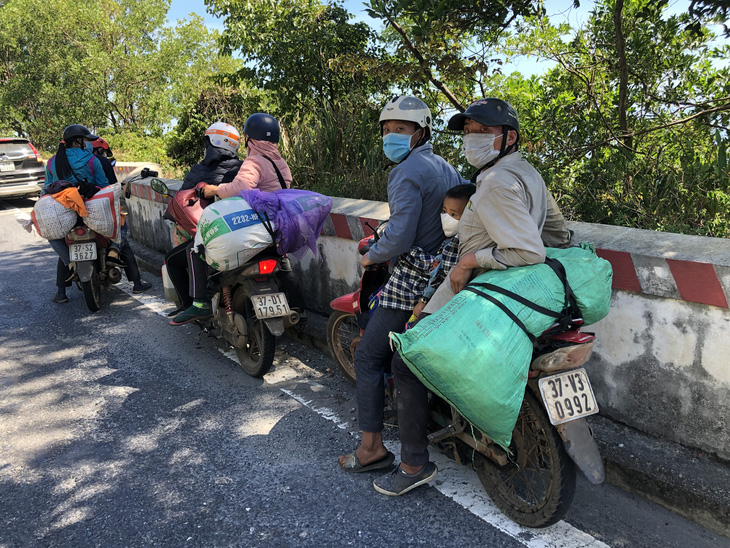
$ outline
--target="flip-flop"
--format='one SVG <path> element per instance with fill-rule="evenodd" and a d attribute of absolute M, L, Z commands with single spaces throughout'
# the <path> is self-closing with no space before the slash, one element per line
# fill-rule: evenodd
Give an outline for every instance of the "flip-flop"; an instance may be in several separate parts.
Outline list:
<path fill-rule="evenodd" d="M 395 458 L 393 453 L 389 452 L 381 459 L 368 464 L 364 466 L 358 460 L 355 452 L 348 455 L 344 465 L 340 465 L 343 470 L 354 473 L 359 473 L 388 468 L 393 465 Z"/>

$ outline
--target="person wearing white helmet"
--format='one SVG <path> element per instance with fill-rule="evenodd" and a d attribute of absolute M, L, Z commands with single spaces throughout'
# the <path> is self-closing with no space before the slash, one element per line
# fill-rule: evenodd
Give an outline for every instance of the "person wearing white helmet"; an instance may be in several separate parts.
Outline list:
<path fill-rule="evenodd" d="M 198 253 L 192 253 L 193 240 L 190 239 L 172 249 L 167 255 L 165 260 L 170 278 L 180 298 L 182 309 L 174 311 L 175 317 L 171 322 L 172 325 L 181 325 L 195 319 L 210 316 L 210 308 L 205 291 L 207 280 L 207 266 Z M 215 122 L 207 128 L 204 135 L 205 154 L 202 162 L 194 165 L 186 175 L 181 190 L 190 189 L 203 182 L 213 185 L 224 184 L 233 181 L 239 170 L 242 162 L 237 156 L 241 140 L 239 131 L 232 125 L 222 122 Z"/>
<path fill-rule="evenodd" d="M 458 229 L 459 244 L 458 261 L 435 292 L 419 318 L 434 312 L 444 305 L 474 277 L 488 270 L 498 270 L 541 263 L 545 261 L 545 247 L 565 247 L 570 244 L 571 234 L 557 205 L 540 175 L 518 152 L 520 126 L 515 109 L 502 99 L 486 98 L 472 103 L 464 113 L 457 114 L 449 120 L 448 129 L 464 131 L 462 150 L 469 164 L 475 168 L 476 189 L 460 219 Z M 428 391 L 397 353 L 391 363 L 398 397 L 397 404 L 401 458 L 400 467 L 374 481 L 375 491 L 392 496 L 401 495 L 431 480 L 435 464 L 429 461 L 427 432 L 428 416 Z"/>
<path fill-rule="evenodd" d="M 182 189 L 194 188 L 199 182 L 205 182 L 211 185 L 215 185 L 232 182 L 237 174 L 242 162 L 238 157 L 238 151 L 240 147 L 241 139 L 239 131 L 232 125 L 222 122 L 216 122 L 209 126 L 204 133 L 204 158 L 200 163 L 193 166 L 185 177 Z"/>
<path fill-rule="evenodd" d="M 381 293 L 379 304 L 368 322 L 354 357 L 357 379 L 358 420 L 362 435 L 360 446 L 353 452 L 339 457 L 339 465 L 348 472 L 363 472 L 391 467 L 395 456 L 386 450 L 382 440 L 384 392 L 384 374 L 392 358 L 388 335 L 390 331 L 401 332 L 428 283 L 430 267 L 444 237 L 440 216 L 444 198 L 448 189 L 465 182 L 455 169 L 434 152 L 430 142 L 433 121 L 430 110 L 422 100 L 412 96 L 399 96 L 389 101 L 381 111 L 380 123 L 384 154 L 397 165 L 390 172 L 387 189 L 390 218 L 381 237 L 361 260 L 362 267 L 390 261 L 393 273 Z"/>
<path fill-rule="evenodd" d="M 221 184 L 217 186 L 209 185 L 204 188 L 206 197 L 218 196 L 222 198 L 237 196 L 244 190 L 258 189 L 265 192 L 270 192 L 291 187 L 292 177 L 290 169 L 287 163 L 282 157 L 278 148 L 278 144 L 280 137 L 280 126 L 275 117 L 265 113 L 254 113 L 247 118 L 243 129 L 246 157 L 232 182 Z"/>

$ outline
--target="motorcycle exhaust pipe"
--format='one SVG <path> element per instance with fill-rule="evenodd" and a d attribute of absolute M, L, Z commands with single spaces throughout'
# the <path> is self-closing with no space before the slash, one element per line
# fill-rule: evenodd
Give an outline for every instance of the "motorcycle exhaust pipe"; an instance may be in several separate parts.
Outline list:
<path fill-rule="evenodd" d="M 113 267 L 107 270 L 107 277 L 110 283 L 115 284 L 121 281 L 122 272 L 116 267 Z"/>
<path fill-rule="evenodd" d="M 297 324 L 299 320 L 300 316 L 298 312 L 296 311 L 291 311 L 289 315 L 290 316 L 285 316 L 283 319 L 285 328 L 289 328 Z"/>

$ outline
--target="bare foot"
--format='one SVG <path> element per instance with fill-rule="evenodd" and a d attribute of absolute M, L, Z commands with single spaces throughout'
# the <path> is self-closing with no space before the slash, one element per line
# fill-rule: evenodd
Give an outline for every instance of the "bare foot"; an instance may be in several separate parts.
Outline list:
<path fill-rule="evenodd" d="M 382 434 L 379 432 L 375 433 L 369 432 L 363 432 L 361 444 L 357 449 L 355 453 L 358 461 L 362 466 L 366 466 L 385 457 L 388 452 L 382 441 Z M 338 459 L 340 466 L 344 466 L 349 456 L 350 455 L 340 455 Z"/>

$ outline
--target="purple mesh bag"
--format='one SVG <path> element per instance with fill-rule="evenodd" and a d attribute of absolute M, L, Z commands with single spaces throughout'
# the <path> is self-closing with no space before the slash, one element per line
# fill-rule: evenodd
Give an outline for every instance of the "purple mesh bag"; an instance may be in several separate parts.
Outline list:
<path fill-rule="evenodd" d="M 262 192 L 257 189 L 242 191 L 239 195 L 247 201 L 255 211 L 261 215 L 266 214 L 276 228 L 276 246 L 279 254 L 291 254 L 299 259 L 309 248 L 316 256 L 317 252 L 316 241 L 330 212 L 333 198 L 310 191 L 294 189 L 283 189 L 272 192 Z"/>

